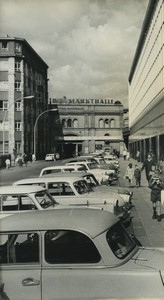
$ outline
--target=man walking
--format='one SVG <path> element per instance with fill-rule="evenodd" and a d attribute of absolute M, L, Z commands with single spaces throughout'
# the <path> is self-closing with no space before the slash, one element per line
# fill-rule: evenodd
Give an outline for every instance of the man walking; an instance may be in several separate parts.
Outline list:
<path fill-rule="evenodd" d="M 151 154 L 148 154 L 147 159 L 144 161 L 141 169 L 142 172 L 144 168 L 145 170 L 146 178 L 148 182 L 149 182 L 149 181 L 151 177 L 151 170 L 152 172 L 154 168 L 155 171 L 155 163 L 153 159 L 152 158 Z"/>

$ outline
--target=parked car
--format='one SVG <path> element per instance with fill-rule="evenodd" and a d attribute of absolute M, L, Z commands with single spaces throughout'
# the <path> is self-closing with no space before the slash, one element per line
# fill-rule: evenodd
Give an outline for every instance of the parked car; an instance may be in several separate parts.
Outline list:
<path fill-rule="evenodd" d="M 45 161 L 55 161 L 56 160 L 55 155 L 56 154 L 46 154 L 45 159 Z"/>
<path fill-rule="evenodd" d="M 28 186 L 24 185 L 26 186 L 8 186 L 0 187 L 0 217 L 4 217 L 6 214 L 25 211 L 36 210 L 41 210 L 49 208 L 53 208 L 58 205 L 58 204 L 48 192 L 46 189 L 41 186 Z"/>
<path fill-rule="evenodd" d="M 10 216 L 0 220 L 0 266 L 1 272 L 0 281 L 1 293 L 2 299 L 24 300 L 81 299 L 164 299 L 164 251 L 154 248 L 146 248 L 138 247 L 128 234 L 120 221 L 112 214 L 101 210 L 61 209 L 56 211 L 52 210 L 24 213 Z"/>
<path fill-rule="evenodd" d="M 64 165 L 57 165 L 59 166 L 54 166 L 46 167 L 42 169 L 39 176 L 41 177 L 42 176 L 48 174 L 52 174 L 62 172 L 80 172 L 85 171 L 85 168 L 83 166 L 77 165 L 68 166 Z"/>
<path fill-rule="evenodd" d="M 124 201 L 124 199 L 119 195 L 115 193 L 108 191 L 102 192 L 104 193 L 98 191 L 94 192 L 94 191 L 90 189 L 85 179 L 81 178 L 80 171 L 78 174 L 73 173 L 70 177 L 69 174 L 61 173 L 55 174 L 52 176 L 46 175 L 41 177 L 35 178 L 30 178 L 24 179 L 14 182 L 14 185 L 41 185 L 45 187 L 58 203 L 65 205 L 77 205 L 83 206 L 85 205 L 89 207 L 98 207 L 113 213 L 122 219 L 127 219 L 130 215 L 130 211 L 128 203 Z"/>
<path fill-rule="evenodd" d="M 109 185 L 110 184 L 118 179 L 118 175 L 115 170 L 103 169 L 96 167 L 95 168 L 95 163 L 90 162 L 86 161 L 78 161 L 76 162 L 70 162 L 65 164 L 68 165 L 80 165 L 84 167 L 85 167 L 85 171 L 89 172 L 95 175 L 95 176 L 99 183 L 106 182 L 108 181 Z"/>

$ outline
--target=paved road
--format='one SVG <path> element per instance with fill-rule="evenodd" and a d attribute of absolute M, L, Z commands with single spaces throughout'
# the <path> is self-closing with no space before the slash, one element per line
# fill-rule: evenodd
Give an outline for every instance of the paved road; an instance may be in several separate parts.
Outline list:
<path fill-rule="evenodd" d="M 150 190 L 148 186 L 144 172 L 143 171 L 142 176 L 141 188 L 132 187 L 133 193 L 133 202 L 134 206 L 131 211 L 132 219 L 132 223 L 130 229 L 136 236 L 141 242 L 143 246 L 164 247 L 164 207 L 162 207 L 162 215 L 163 219 L 159 224 L 156 220 L 152 220 L 152 207 L 150 199 Z M 27 169 L 25 166 L 21 167 L 13 167 L 8 170 L 0 170 L 0 185 L 6 185 L 11 184 L 15 181 L 23 178 L 39 176 L 39 174 L 42 168 L 53 164 L 52 162 L 36 161 L 36 162 L 28 164 Z M 120 177 L 118 183 L 121 186 L 128 186 L 128 182 L 124 177 L 125 171 L 129 161 L 124 161 L 121 157 L 120 160 Z M 129 160 L 133 163 L 133 165 L 137 162 L 132 159 Z M 56 164 L 60 164 L 60 160 L 54 163 Z"/>

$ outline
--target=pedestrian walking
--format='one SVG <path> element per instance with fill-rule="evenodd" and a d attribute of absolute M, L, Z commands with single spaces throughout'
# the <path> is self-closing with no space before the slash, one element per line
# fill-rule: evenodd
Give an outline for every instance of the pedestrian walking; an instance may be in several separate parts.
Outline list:
<path fill-rule="evenodd" d="M 139 163 L 140 159 L 140 151 L 138 149 L 136 155 L 136 159 Z"/>
<path fill-rule="evenodd" d="M 125 148 L 123 151 L 123 156 L 124 160 L 126 160 L 127 150 Z"/>
<path fill-rule="evenodd" d="M 126 170 L 125 174 L 125 178 L 128 179 L 129 185 L 131 187 L 132 187 L 132 183 L 134 175 L 134 169 L 132 163 L 129 163 L 129 164 Z"/>
<path fill-rule="evenodd" d="M 24 163 L 27 168 L 28 158 L 27 153 L 26 155 L 24 152 Z"/>
<path fill-rule="evenodd" d="M 153 160 L 151 154 L 148 154 L 147 158 L 143 163 L 141 170 L 142 171 L 145 169 L 146 178 L 148 182 L 149 183 L 152 173 L 155 169 L 155 163 L 154 158 Z"/>
<path fill-rule="evenodd" d="M 136 186 L 138 189 L 141 185 L 141 170 L 137 164 L 136 163 L 134 171 L 134 175 L 136 182 Z"/>
<path fill-rule="evenodd" d="M 158 171 L 155 171 L 153 176 L 151 178 L 149 183 L 149 187 L 151 190 L 151 198 L 153 209 L 153 213 L 152 217 L 153 219 L 157 219 L 159 223 L 161 220 L 161 195 L 162 185 L 161 180 L 160 180 Z"/>
<path fill-rule="evenodd" d="M 130 152 L 128 151 L 127 150 L 126 159 L 127 160 L 129 161 L 130 157 Z"/>
<path fill-rule="evenodd" d="M 23 165 L 23 161 L 21 156 L 19 155 L 18 159 L 18 163 L 19 167 L 22 167 Z"/>
<path fill-rule="evenodd" d="M 8 157 L 5 161 L 6 169 L 8 170 L 10 167 L 10 163 L 11 163 L 9 158 Z"/>

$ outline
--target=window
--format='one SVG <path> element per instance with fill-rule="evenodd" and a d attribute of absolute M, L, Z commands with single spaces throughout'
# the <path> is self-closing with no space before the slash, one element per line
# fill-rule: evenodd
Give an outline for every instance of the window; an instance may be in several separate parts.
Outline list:
<path fill-rule="evenodd" d="M 21 71 L 21 62 L 19 61 L 15 61 L 15 71 Z"/>
<path fill-rule="evenodd" d="M 15 121 L 15 131 L 21 131 L 21 121 Z"/>
<path fill-rule="evenodd" d="M 21 44 L 20 43 L 16 43 L 15 46 L 16 53 L 17 52 L 21 52 Z"/>
<path fill-rule="evenodd" d="M 38 102 L 41 102 L 41 93 L 38 93 Z"/>
<path fill-rule="evenodd" d="M 64 182 L 60 182 L 58 183 L 48 183 L 48 190 L 52 196 L 60 196 L 65 195 L 67 196 L 74 195 L 74 193 L 70 185 L 68 184 L 70 183 Z"/>
<path fill-rule="evenodd" d="M 15 111 L 21 111 L 21 101 L 16 101 L 15 104 Z"/>
<path fill-rule="evenodd" d="M 122 259 L 126 257 L 133 249 L 135 247 L 135 243 L 130 238 L 127 233 L 124 229 L 120 222 L 119 222 L 110 228 L 106 235 L 107 241 L 112 251 L 115 255 L 117 258 Z"/>
<path fill-rule="evenodd" d="M 15 144 L 15 148 L 17 153 L 20 153 L 21 151 L 21 141 L 17 141 Z"/>
<path fill-rule="evenodd" d="M 70 119 L 68 119 L 67 123 L 67 127 L 70 128 L 72 127 L 72 120 Z"/>
<path fill-rule="evenodd" d="M 97 263 L 100 261 L 101 257 L 97 249 L 92 241 L 85 235 L 79 232 L 75 231 L 55 230 L 47 231 L 45 235 L 45 260 L 50 264 L 64 264 L 70 263 L 74 264 L 81 263 Z"/>
<path fill-rule="evenodd" d="M 73 123 L 73 127 L 76 128 L 78 128 L 78 120 L 76 119 L 74 119 Z"/>
<path fill-rule="evenodd" d="M 25 263 L 38 263 L 39 261 L 39 236 L 37 233 L 33 233 L 29 232 L 31 233 L 10 234 L 0 235 L 0 264 Z"/>
<path fill-rule="evenodd" d="M 62 121 L 62 127 L 64 127 L 65 129 L 66 125 L 66 120 L 64 118 Z"/>
<path fill-rule="evenodd" d="M 113 128 L 115 127 L 115 121 L 116 120 L 112 119 L 110 121 L 110 127 Z"/>
<path fill-rule="evenodd" d="M 104 128 L 104 123 L 103 119 L 100 119 L 99 122 L 99 128 Z"/>
<path fill-rule="evenodd" d="M 21 91 L 21 82 L 19 81 L 15 81 L 15 91 Z"/>
<path fill-rule="evenodd" d="M 105 121 L 105 128 L 109 128 L 109 120 L 107 118 Z"/>
<path fill-rule="evenodd" d="M 37 209 L 31 198 L 27 195 L 13 195 L 15 196 L 9 195 L 3 195 L 5 196 L 1 196 L 1 210 L 4 211 L 17 211 L 30 210 Z"/>
<path fill-rule="evenodd" d="M 8 50 L 8 44 L 5 40 L 3 43 L 2 41 L 2 50 Z"/>
<path fill-rule="evenodd" d="M 8 101 L 6 100 L 0 100 L 0 110 L 4 110 L 3 111 L 8 109 Z"/>

